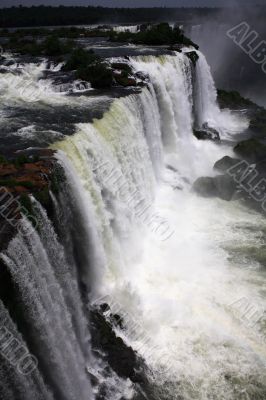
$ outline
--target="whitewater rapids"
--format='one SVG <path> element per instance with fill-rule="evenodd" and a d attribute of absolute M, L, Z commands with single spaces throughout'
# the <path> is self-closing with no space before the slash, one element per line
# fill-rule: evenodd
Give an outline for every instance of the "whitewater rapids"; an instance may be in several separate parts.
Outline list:
<path fill-rule="evenodd" d="M 209 68 L 201 52 L 195 73 L 186 55 L 154 57 L 135 57 L 130 60 L 132 67 L 147 74 L 151 83 L 138 95 L 132 95 L 127 98 L 116 100 L 104 117 L 93 124 L 80 124 L 76 134 L 55 146 L 60 151 L 58 157 L 63 166 L 70 160 L 73 168 L 70 175 L 75 175 L 80 184 L 78 198 L 83 199 L 84 215 L 89 212 L 94 219 L 94 236 L 98 236 L 98 253 L 95 257 L 95 284 L 93 298 L 100 303 L 107 296 L 114 309 L 124 315 L 127 322 L 127 330 L 118 333 L 145 358 L 152 372 L 151 376 L 160 399 L 212 399 L 227 400 L 258 399 L 265 394 L 265 368 L 266 344 L 260 332 L 262 321 L 251 324 L 243 313 L 243 307 L 252 304 L 254 311 L 265 310 L 265 273 L 258 262 L 244 254 L 244 249 L 262 246 L 266 224 L 260 215 L 236 203 L 227 203 L 221 200 L 200 198 L 191 192 L 191 185 L 196 178 L 203 175 L 213 175 L 213 163 L 226 154 L 233 155 L 229 146 L 195 140 L 192 133 L 193 115 L 201 125 L 205 122 L 219 130 L 222 138 L 228 138 L 244 129 L 248 125 L 246 120 L 219 109 L 216 100 L 216 92 Z M 140 203 L 144 199 L 152 208 L 154 213 L 168 222 L 171 235 L 163 240 L 138 218 L 134 209 L 123 202 L 125 191 L 128 199 L 137 191 Z M 118 182 L 128 183 L 119 186 L 112 178 L 114 171 L 118 171 Z M 104 174 L 98 164 L 105 165 Z"/>
<path fill-rule="evenodd" d="M 197 140 L 193 135 L 193 127 L 206 123 L 219 131 L 221 138 L 228 140 L 247 127 L 248 120 L 219 108 L 216 99 L 216 91 L 209 67 L 203 55 L 198 51 L 199 58 L 195 69 L 186 54 L 159 57 L 147 56 L 133 57 L 128 61 L 135 71 L 147 74 L 147 84 L 140 93 L 116 99 L 102 118 L 90 123 L 77 123 L 75 134 L 53 144 L 58 162 L 64 170 L 66 179 L 58 198 L 53 197 L 61 237 L 38 202 L 32 202 L 40 218 L 39 230 L 27 238 L 17 235 L 1 255 L 18 289 L 30 331 L 29 340 L 39 357 L 40 367 L 30 381 L 13 375 L 11 367 L 3 384 L 9 400 L 17 400 L 17 394 L 37 400 L 86 400 L 96 397 L 89 381 L 88 370 L 104 382 L 99 365 L 91 355 L 89 333 L 78 285 L 79 273 L 89 289 L 88 298 L 91 304 L 109 303 L 113 312 L 123 316 L 125 328 L 116 332 L 145 359 L 148 368 L 146 372 L 153 385 L 153 398 L 160 400 L 262 400 L 266 397 L 265 370 L 266 353 L 264 311 L 266 306 L 265 263 L 265 241 L 266 223 L 262 215 L 235 202 L 201 198 L 191 191 L 191 186 L 197 177 L 214 175 L 213 164 L 224 155 L 232 155 L 232 148 L 223 140 L 221 144 Z M 29 92 L 20 90 L 20 85 L 11 86 L 12 74 L 8 73 L 0 89 L 0 96 L 10 105 L 28 101 L 32 87 L 41 89 L 41 98 L 33 105 L 48 104 L 76 105 L 82 103 L 89 108 L 93 100 L 83 97 L 72 97 L 55 91 L 52 81 L 44 82 L 39 79 L 44 66 L 31 66 L 17 77 L 19 82 L 30 81 Z M 107 385 L 108 400 L 132 399 L 135 394 L 132 383 L 113 375 Z M 1 310 L 12 331 L 18 330 L 1 302 Z M 16 382 L 16 394 L 9 382 Z M 46 376 L 44 381 L 41 373 L 44 366 Z"/>

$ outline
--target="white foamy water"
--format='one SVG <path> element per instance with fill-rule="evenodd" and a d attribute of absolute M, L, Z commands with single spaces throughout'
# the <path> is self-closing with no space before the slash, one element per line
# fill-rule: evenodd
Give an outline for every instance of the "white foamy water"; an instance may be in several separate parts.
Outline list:
<path fill-rule="evenodd" d="M 200 127 L 205 123 L 218 130 L 222 138 L 229 138 L 240 131 L 248 127 L 248 122 L 242 115 L 242 118 L 233 114 L 228 110 L 220 110 L 217 103 L 217 95 L 214 81 L 211 74 L 210 68 L 203 54 L 198 51 L 197 53 L 199 57 L 196 66 L 196 91 L 195 108 L 197 125 Z"/>
<path fill-rule="evenodd" d="M 74 97 L 68 97 L 67 94 L 74 93 L 81 93 L 92 89 L 89 83 L 78 80 L 71 83 L 56 85 L 52 77 L 49 79 L 44 79 L 44 72 L 48 70 L 52 72 L 57 72 L 61 70 L 63 63 L 55 65 L 44 61 L 39 63 L 17 64 L 15 63 L 10 66 L 6 66 L 2 67 L 7 71 L 3 74 L 1 74 L 0 87 L 0 97 L 4 105 L 12 106 L 13 105 L 30 103 L 61 105 L 78 105 L 79 103 L 78 99 Z M 90 100 L 83 97 L 81 101 L 89 103 Z"/>
<path fill-rule="evenodd" d="M 97 222 L 89 229 L 93 238 L 97 229 L 99 242 L 97 259 L 101 261 L 93 299 L 108 296 L 115 310 L 125 315 L 126 330 L 117 332 L 145 358 L 152 372 L 151 376 L 159 399 L 209 399 L 230 400 L 261 399 L 265 397 L 265 369 L 266 345 L 261 333 L 262 321 L 250 325 L 243 317 L 243 299 L 253 303 L 260 311 L 266 308 L 264 272 L 256 260 L 240 257 L 235 261 L 234 251 L 254 246 L 262 247 L 266 223 L 259 213 L 248 210 L 237 203 L 228 203 L 221 200 L 200 198 L 191 192 L 191 185 L 196 178 L 203 175 L 213 175 L 213 163 L 226 154 L 233 155 L 229 147 L 195 139 L 192 133 L 193 121 L 192 107 L 193 93 L 196 89 L 197 112 L 200 121 L 216 128 L 224 135 L 240 132 L 248 122 L 218 109 L 212 77 L 202 54 L 196 72 L 196 88 L 193 85 L 191 63 L 184 54 L 173 56 L 131 58 L 130 62 L 135 70 L 145 72 L 151 81 L 141 94 L 116 100 L 102 119 L 91 124 L 79 125 L 74 136 L 56 144 L 55 148 L 62 150 L 70 161 L 78 184 L 75 191 L 77 200 L 89 198 L 88 206 L 83 203 L 82 207 L 88 207 Z M 145 200 L 156 214 L 165 220 L 174 232 L 164 241 L 154 234 L 154 225 L 140 219 L 132 198 L 138 198 L 138 206 Z M 59 155 L 60 162 L 65 166 L 67 162 Z"/>
<path fill-rule="evenodd" d="M 117 26 L 113 27 L 113 30 L 118 33 L 127 32 L 133 33 L 137 33 L 139 30 L 139 26 L 137 25 L 130 25 L 126 26 L 126 25 L 124 26 Z"/>

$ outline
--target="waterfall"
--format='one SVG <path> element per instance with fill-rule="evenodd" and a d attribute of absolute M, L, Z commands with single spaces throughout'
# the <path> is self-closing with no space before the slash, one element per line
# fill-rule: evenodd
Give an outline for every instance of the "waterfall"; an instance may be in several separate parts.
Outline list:
<path fill-rule="evenodd" d="M 193 115 L 195 92 L 199 87 L 208 99 L 196 98 L 203 103 L 198 108 L 202 121 L 218 125 L 224 120 L 221 133 L 234 121 L 235 127 L 241 130 L 244 122 L 228 113 L 220 111 L 216 102 L 216 93 L 209 70 L 205 70 L 206 60 L 200 58 L 199 70 L 195 71 L 187 55 L 178 53 L 174 56 L 143 56 L 133 57 L 128 61 L 135 71 L 144 73 L 147 77 L 147 86 L 139 93 L 115 100 L 102 119 L 96 120 L 91 124 L 79 124 L 76 128 L 76 134 L 52 146 L 58 151 L 57 158 L 66 172 L 67 183 L 86 223 L 87 234 L 83 237 L 89 249 L 96 240 L 97 244 L 92 257 L 96 260 L 91 266 L 95 282 L 90 298 L 97 303 L 105 302 L 107 298 L 113 312 L 121 313 L 124 317 L 125 330 L 119 330 L 119 335 L 141 355 L 152 370 L 152 375 L 148 375 L 161 399 L 175 399 L 174 393 L 180 393 L 184 399 L 204 399 L 204 387 L 222 399 L 232 398 L 231 386 L 226 388 L 226 381 L 223 374 L 238 363 L 241 356 L 260 375 L 253 357 L 248 361 L 238 348 L 233 327 L 228 334 L 232 339 L 230 350 L 224 352 L 225 332 L 218 338 L 219 348 L 218 355 L 224 360 L 224 371 L 217 369 L 212 379 L 207 379 L 213 372 L 215 358 L 212 349 L 215 345 L 209 340 L 210 330 L 217 329 L 215 316 L 218 312 L 224 325 L 230 324 L 231 317 L 209 300 L 213 295 L 218 303 L 226 304 L 226 295 L 221 295 L 220 286 L 228 293 L 228 283 L 233 277 L 226 275 L 227 268 L 224 252 L 218 249 L 208 232 L 207 213 L 203 203 L 190 193 L 191 182 L 199 176 L 212 173 L 213 163 L 226 153 L 231 153 L 225 145 L 198 141 L 193 135 L 194 119 Z M 168 225 L 167 236 L 158 235 L 158 228 L 154 224 L 159 220 Z M 206 358 L 203 362 L 197 352 L 197 343 L 201 343 Z M 238 375 L 240 382 L 244 379 L 245 369 L 240 368 Z M 201 319 L 198 315 L 206 308 L 207 316 Z M 208 332 L 203 339 L 200 334 L 205 328 Z M 197 226 L 202 226 L 203 232 L 199 234 Z M 217 380 L 221 381 L 220 386 L 214 387 Z M 217 215 L 212 207 L 212 216 Z M 198 292 L 198 298 L 192 292 Z M 211 268 L 216 267 L 215 274 Z"/>
<path fill-rule="evenodd" d="M 219 131 L 221 138 L 227 138 L 239 131 L 240 127 L 244 130 L 248 122 L 243 118 L 242 120 L 233 115 L 227 110 L 220 110 L 217 101 L 217 92 L 210 68 L 205 57 L 201 52 L 197 51 L 199 58 L 196 65 L 195 104 L 196 127 L 200 129 L 206 124 L 210 127 L 214 128 Z"/>
<path fill-rule="evenodd" d="M 191 192 L 191 185 L 196 178 L 205 174 L 213 175 L 213 162 L 232 151 L 224 144 L 218 145 L 209 141 L 198 141 L 193 134 L 194 125 L 207 123 L 218 129 L 224 136 L 241 130 L 246 122 L 219 108 L 216 101 L 216 92 L 209 68 L 203 55 L 198 51 L 199 58 L 196 70 L 186 54 L 132 57 L 128 61 L 135 72 L 141 72 L 147 76 L 147 83 L 141 92 L 115 99 L 103 117 L 92 122 L 77 124 L 75 134 L 53 144 L 57 160 L 64 171 L 64 181 L 57 196 L 52 195 L 55 216 L 50 220 L 47 213 L 37 201 L 32 199 L 33 208 L 38 216 L 38 229 L 29 236 L 23 236 L 23 231 L 15 236 L 1 256 L 17 292 L 17 301 L 25 311 L 16 327 L 12 321 L 14 315 L 6 310 L 6 303 L 0 306 L 10 327 L 38 360 L 38 366 L 31 377 L 32 383 L 18 376 L 18 390 L 27 390 L 28 398 L 50 400 L 83 400 L 96 397 L 90 382 L 90 372 L 100 380 L 108 381 L 107 399 L 133 398 L 134 394 L 131 383 L 120 378 L 114 373 L 106 376 L 106 369 L 91 350 L 90 325 L 86 305 L 108 302 L 112 312 L 123 315 L 124 328 L 115 327 L 115 333 L 140 354 L 148 366 L 147 377 L 154 387 L 154 398 L 166 399 L 205 400 L 210 393 L 221 400 L 241 398 L 241 384 L 246 382 L 247 372 L 251 370 L 251 380 L 263 382 L 263 375 L 259 351 L 263 347 L 245 330 L 243 337 L 243 346 L 239 344 L 239 326 L 227 309 L 228 302 L 234 292 L 240 296 L 255 292 L 252 286 L 245 287 L 246 272 L 231 270 L 225 249 L 218 244 L 218 239 L 224 244 L 229 234 L 232 241 L 239 242 L 238 231 L 231 221 L 230 212 L 237 216 L 241 228 L 245 213 L 241 208 L 231 209 L 214 200 L 201 199 Z M 1 384 L 11 400 L 19 398 L 7 378 Z M 250 225 L 259 221 L 251 214 L 249 220 Z M 22 225 L 27 228 L 28 221 L 23 219 Z M 249 353 L 242 351 L 248 345 Z"/>
<path fill-rule="evenodd" d="M 85 369 L 89 358 L 89 332 L 87 328 L 87 320 L 84 314 L 76 279 L 74 266 L 68 264 L 62 247 L 46 213 L 39 203 L 34 201 L 34 208 L 38 216 L 38 230 L 29 235 L 24 234 L 27 230 L 29 222 L 23 218 L 21 232 L 10 243 L 7 250 L 0 255 L 7 268 L 16 291 L 16 300 L 21 311 L 19 327 L 11 326 L 10 330 L 15 332 L 15 336 L 19 336 L 21 331 L 32 352 L 37 358 L 38 364 L 29 377 L 35 383 L 31 386 L 27 378 L 17 374 L 22 383 L 15 384 L 13 396 L 17 399 L 15 390 L 22 390 L 23 386 L 28 387 L 28 398 L 37 399 L 60 399 L 65 400 L 88 399 L 91 395 L 90 381 Z"/>

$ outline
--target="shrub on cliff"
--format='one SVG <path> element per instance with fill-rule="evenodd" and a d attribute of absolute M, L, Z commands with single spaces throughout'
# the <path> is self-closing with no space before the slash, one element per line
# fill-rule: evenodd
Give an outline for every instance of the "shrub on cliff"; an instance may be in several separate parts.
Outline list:
<path fill-rule="evenodd" d="M 111 87 L 112 85 L 113 78 L 112 71 L 106 64 L 97 62 L 99 63 L 85 67 L 82 67 L 77 70 L 76 75 L 77 78 L 83 80 L 88 81 L 90 82 L 92 87 L 98 89 Z"/>
<path fill-rule="evenodd" d="M 67 51 L 65 44 L 61 41 L 59 40 L 57 36 L 52 36 L 45 39 L 45 41 L 43 43 L 44 51 L 45 55 L 50 56 L 57 56 L 65 54 Z"/>
<path fill-rule="evenodd" d="M 4 48 L 20 54 L 27 55 L 37 56 L 41 54 L 42 50 L 41 46 L 34 40 L 30 39 L 20 39 L 19 41 L 18 37 L 15 36 L 10 38 L 8 42 L 4 45 Z"/>
<path fill-rule="evenodd" d="M 226 107 L 233 108 L 237 108 L 255 106 L 255 104 L 250 100 L 241 96 L 239 92 L 235 91 L 227 91 L 219 89 L 217 91 L 218 100 L 219 104 L 222 108 Z"/>
<path fill-rule="evenodd" d="M 8 164 L 8 162 L 6 158 L 2 155 L 0 155 L 0 165 L 4 165 Z"/>
<path fill-rule="evenodd" d="M 152 26 L 150 29 L 136 33 L 125 32 L 117 33 L 113 32 L 110 36 L 110 41 L 127 42 L 131 42 L 136 44 L 155 45 L 167 45 L 182 44 L 186 46 L 192 46 L 198 49 L 198 46 L 185 36 L 183 32 L 180 28 L 176 27 L 174 28 L 170 27 L 168 23 L 162 23 Z"/>
<path fill-rule="evenodd" d="M 63 70 L 67 71 L 76 70 L 80 68 L 84 68 L 98 61 L 99 61 L 99 57 L 95 55 L 95 53 L 91 50 L 87 51 L 81 48 L 76 48 L 78 49 L 73 50 L 68 60 L 63 68 Z"/>
<path fill-rule="evenodd" d="M 14 161 L 14 165 L 17 167 L 15 168 L 19 168 L 23 165 L 27 163 L 29 163 L 32 161 L 24 154 L 19 155 Z"/>
<path fill-rule="evenodd" d="M 65 41 L 60 40 L 56 35 L 49 36 L 43 41 L 38 43 L 35 39 L 30 39 L 20 36 L 16 35 L 11 37 L 10 37 L 9 41 L 4 45 L 4 48 L 11 51 L 25 55 L 40 56 L 44 55 L 49 56 L 60 56 L 71 52 L 74 46 L 74 42 L 70 41 L 71 40 Z"/>

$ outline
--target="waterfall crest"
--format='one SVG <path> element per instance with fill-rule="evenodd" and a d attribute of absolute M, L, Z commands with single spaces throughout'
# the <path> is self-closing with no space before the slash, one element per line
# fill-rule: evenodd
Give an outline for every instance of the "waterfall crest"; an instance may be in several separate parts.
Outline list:
<path fill-rule="evenodd" d="M 214 305 L 209 306 L 211 296 L 216 297 L 217 282 L 222 274 L 215 275 L 212 268 L 215 264 L 224 271 L 227 267 L 224 251 L 215 254 L 217 247 L 208 231 L 206 205 L 190 193 L 191 185 L 198 176 L 211 173 L 214 162 L 228 151 L 225 145 L 198 141 L 192 133 L 196 123 L 201 126 L 205 123 L 218 129 L 223 136 L 242 129 L 244 123 L 226 111 L 221 111 L 217 105 L 215 87 L 204 56 L 199 53 L 199 61 L 195 69 L 186 54 L 178 53 L 173 56 L 141 56 L 132 58 L 128 61 L 134 70 L 147 75 L 147 85 L 138 93 L 114 100 L 110 108 L 101 119 L 77 125 L 75 134 L 53 144 L 58 162 L 64 170 L 65 180 L 59 195 L 53 198 L 55 213 L 53 224 L 39 202 L 31 200 L 39 220 L 38 229 L 29 236 L 17 234 L 1 257 L 18 292 L 18 300 L 26 311 L 24 326 L 21 322 L 14 329 L 40 361 L 33 377 L 34 385 L 29 388 L 29 398 L 56 400 L 81 400 L 95 397 L 91 386 L 88 366 L 98 365 L 91 353 L 90 332 L 86 306 L 93 301 L 101 303 L 101 298 L 107 296 L 132 316 L 152 340 L 152 344 L 133 334 L 129 323 L 125 320 L 125 329 L 118 332 L 125 341 L 141 354 L 153 372 L 149 378 L 159 381 L 161 399 L 172 399 L 178 389 L 185 399 L 205 399 L 203 382 L 213 388 L 217 379 L 224 378 L 214 394 L 221 399 L 231 398 L 231 391 L 223 394 L 226 371 L 217 370 L 213 379 L 207 380 L 211 368 L 217 360 L 212 358 L 213 342 L 206 348 L 211 330 L 217 330 L 214 314 L 220 310 L 219 302 L 224 305 L 225 299 L 218 296 Z M 217 337 L 220 357 L 226 359 L 226 368 L 230 368 L 231 356 L 227 349 L 231 346 L 237 363 L 243 356 L 246 363 L 253 363 L 244 357 L 234 341 L 226 348 L 226 339 Z M 115 385 L 120 385 L 127 394 L 120 392 L 116 399 L 132 397 L 131 386 L 123 381 L 124 386 L 114 377 Z M 197 313 L 207 308 L 207 334 L 204 342 L 198 333 L 204 331 L 204 322 Z M 19 398 L 4 379 L 2 383 L 11 400 Z M 169 380 L 175 384 L 170 396 L 166 390 Z M 230 319 L 222 309 L 221 314 L 225 327 Z M 203 367 L 200 351 L 206 354 L 207 364 Z M 216 203 L 209 207 L 215 219 Z M 168 363 L 173 368 L 164 375 Z M 21 388 L 30 384 L 17 377 L 22 380 Z M 28 221 L 23 219 L 22 225 L 27 228 Z M 243 367 L 239 379 L 246 375 Z M 228 284 L 225 278 L 222 284 L 226 289 Z M 196 314 L 195 318 L 192 323 L 189 316 Z M 178 308 L 179 299 L 184 308 Z M 110 399 L 116 398 L 112 391 Z M 199 225 L 203 230 L 198 235 Z M 192 360 L 193 367 L 188 371 Z"/>

